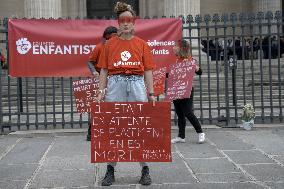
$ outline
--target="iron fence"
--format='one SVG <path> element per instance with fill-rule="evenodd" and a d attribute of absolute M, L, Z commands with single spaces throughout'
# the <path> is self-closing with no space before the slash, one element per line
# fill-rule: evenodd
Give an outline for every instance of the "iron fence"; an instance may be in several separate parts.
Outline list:
<path fill-rule="evenodd" d="M 281 76 L 284 72 L 284 60 L 281 56 L 284 52 L 283 19 L 281 11 L 276 13 L 268 12 L 264 13 L 260 12 L 256 14 L 251 13 L 212 15 L 198 15 L 194 18 L 190 14 L 186 17 L 180 16 L 183 22 L 183 28 L 184 38 L 190 41 L 192 54 L 199 62 L 200 66 L 203 70 L 203 75 L 195 78 L 194 83 L 194 107 L 195 113 L 203 124 L 214 124 L 226 126 L 234 126 L 241 122 L 242 107 L 249 102 L 255 107 L 256 115 L 255 123 L 283 123 L 283 88 L 284 81 Z M 8 67 L 0 67 L 0 132 L 12 130 L 70 128 L 79 128 L 86 127 L 90 117 L 86 114 L 77 114 L 72 89 L 72 81 L 79 78 L 13 78 L 8 75 L 9 64 Z M 6 50 L 7 63 L 9 61 L 7 19 L 3 19 L 0 25 L 0 43 Z M 176 117 L 173 113 L 173 123 L 176 123 Z"/>

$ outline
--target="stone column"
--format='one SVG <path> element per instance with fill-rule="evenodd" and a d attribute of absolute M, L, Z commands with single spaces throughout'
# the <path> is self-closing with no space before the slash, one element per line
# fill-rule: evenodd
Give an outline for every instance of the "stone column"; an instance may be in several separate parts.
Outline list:
<path fill-rule="evenodd" d="M 30 18 L 48 18 L 52 17 L 53 18 L 57 18 L 61 17 L 61 0 L 25 0 L 25 6 L 24 4 L 25 13 L 25 17 Z"/>
<path fill-rule="evenodd" d="M 139 3 L 139 9 L 140 15 L 138 15 L 142 18 L 146 17 L 144 16 L 149 16 L 151 18 L 155 16 L 159 17 L 159 18 L 163 16 L 164 14 L 164 0 L 140 0 Z"/>
<path fill-rule="evenodd" d="M 183 15 L 185 18 L 190 14 L 194 17 L 199 14 L 200 14 L 200 0 L 165 0 L 164 7 L 165 12 L 164 13 L 167 17 L 172 16 L 179 17 L 177 16 Z M 195 49 L 198 45 L 198 41 L 196 40 L 192 40 L 191 42 L 192 44 L 192 48 Z M 189 36 L 189 31 L 183 31 L 183 36 Z M 197 36 L 197 31 L 191 31 L 191 36 Z"/>
<path fill-rule="evenodd" d="M 276 11 L 280 11 L 282 9 L 282 5 L 281 0 L 257 0 L 253 1 L 253 8 L 254 12 L 264 12 L 265 15 L 267 11 L 272 11 L 272 12 L 274 15 Z M 274 33 L 278 32 L 277 31 L 276 25 L 271 27 L 271 32 Z M 262 31 L 264 33 L 268 32 L 268 28 L 263 26 Z"/>
<path fill-rule="evenodd" d="M 174 15 L 172 16 L 177 16 L 182 15 L 186 16 L 189 14 L 196 16 L 194 15 L 200 14 L 200 0 L 165 0 L 164 3 L 164 15 L 169 16 Z"/>
<path fill-rule="evenodd" d="M 277 11 L 282 9 L 281 6 L 281 0 L 256 0 L 254 1 L 253 2 L 253 6 L 254 12 L 258 12 L 260 11 L 264 12 L 271 11 L 274 13 Z"/>
<path fill-rule="evenodd" d="M 61 0 L 62 4 L 62 17 L 68 17 L 75 18 L 77 17 L 82 18 L 86 17 L 87 13 L 87 11 L 86 0 Z"/>

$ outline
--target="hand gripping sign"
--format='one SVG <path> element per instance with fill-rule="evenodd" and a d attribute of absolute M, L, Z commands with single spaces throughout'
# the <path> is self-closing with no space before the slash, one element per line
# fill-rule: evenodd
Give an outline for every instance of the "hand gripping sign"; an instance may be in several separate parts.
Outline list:
<path fill-rule="evenodd" d="M 92 78 L 89 78 L 73 81 L 72 85 L 76 104 L 77 112 L 82 113 L 86 113 L 91 112 L 91 103 L 94 102 L 98 94 L 99 84 L 99 79 L 96 77 Z"/>
<path fill-rule="evenodd" d="M 172 162 L 171 152 L 170 133 L 171 129 L 170 122 L 170 109 L 171 105 L 170 102 L 156 102 L 156 104 L 153 108 L 152 103 L 144 102 L 95 102 L 91 104 L 92 129 L 91 131 L 92 135 L 91 142 L 91 163 L 112 162 Z"/>

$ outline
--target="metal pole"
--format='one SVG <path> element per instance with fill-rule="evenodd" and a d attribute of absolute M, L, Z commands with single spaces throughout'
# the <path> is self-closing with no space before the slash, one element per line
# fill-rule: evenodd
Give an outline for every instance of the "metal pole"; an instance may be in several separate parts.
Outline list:
<path fill-rule="evenodd" d="M 236 89 L 235 91 L 236 87 L 236 78 L 235 69 L 233 66 L 232 71 L 232 85 L 233 99 L 233 105 L 236 106 L 236 99 L 237 101 L 236 96 Z"/>
<path fill-rule="evenodd" d="M 23 92 L 22 89 L 23 91 L 22 82 L 22 78 L 17 78 L 17 85 L 18 93 L 17 91 L 18 95 L 18 106 L 19 106 L 18 108 L 18 112 L 21 113 L 23 112 L 23 98 L 22 100 L 23 96 Z"/>

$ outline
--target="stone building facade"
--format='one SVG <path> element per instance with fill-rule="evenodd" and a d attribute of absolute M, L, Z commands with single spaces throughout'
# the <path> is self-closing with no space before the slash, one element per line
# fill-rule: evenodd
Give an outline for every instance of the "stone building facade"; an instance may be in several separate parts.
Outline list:
<path fill-rule="evenodd" d="M 123 0 L 129 3 L 133 4 L 136 10 L 141 17 L 150 16 L 150 17 L 157 16 L 157 17 L 174 15 L 175 16 L 192 14 L 190 15 L 203 14 L 225 13 L 236 12 L 250 12 L 267 11 L 269 10 L 274 12 L 278 10 L 282 10 L 283 0 Z M 113 5 L 118 0 L 1 0 L 0 11 L 0 18 L 16 16 L 17 17 L 25 17 L 29 18 L 33 17 L 38 18 L 48 18 L 69 17 L 73 18 L 78 17 L 82 18 L 85 17 L 101 16 L 104 14 L 111 17 Z"/>

